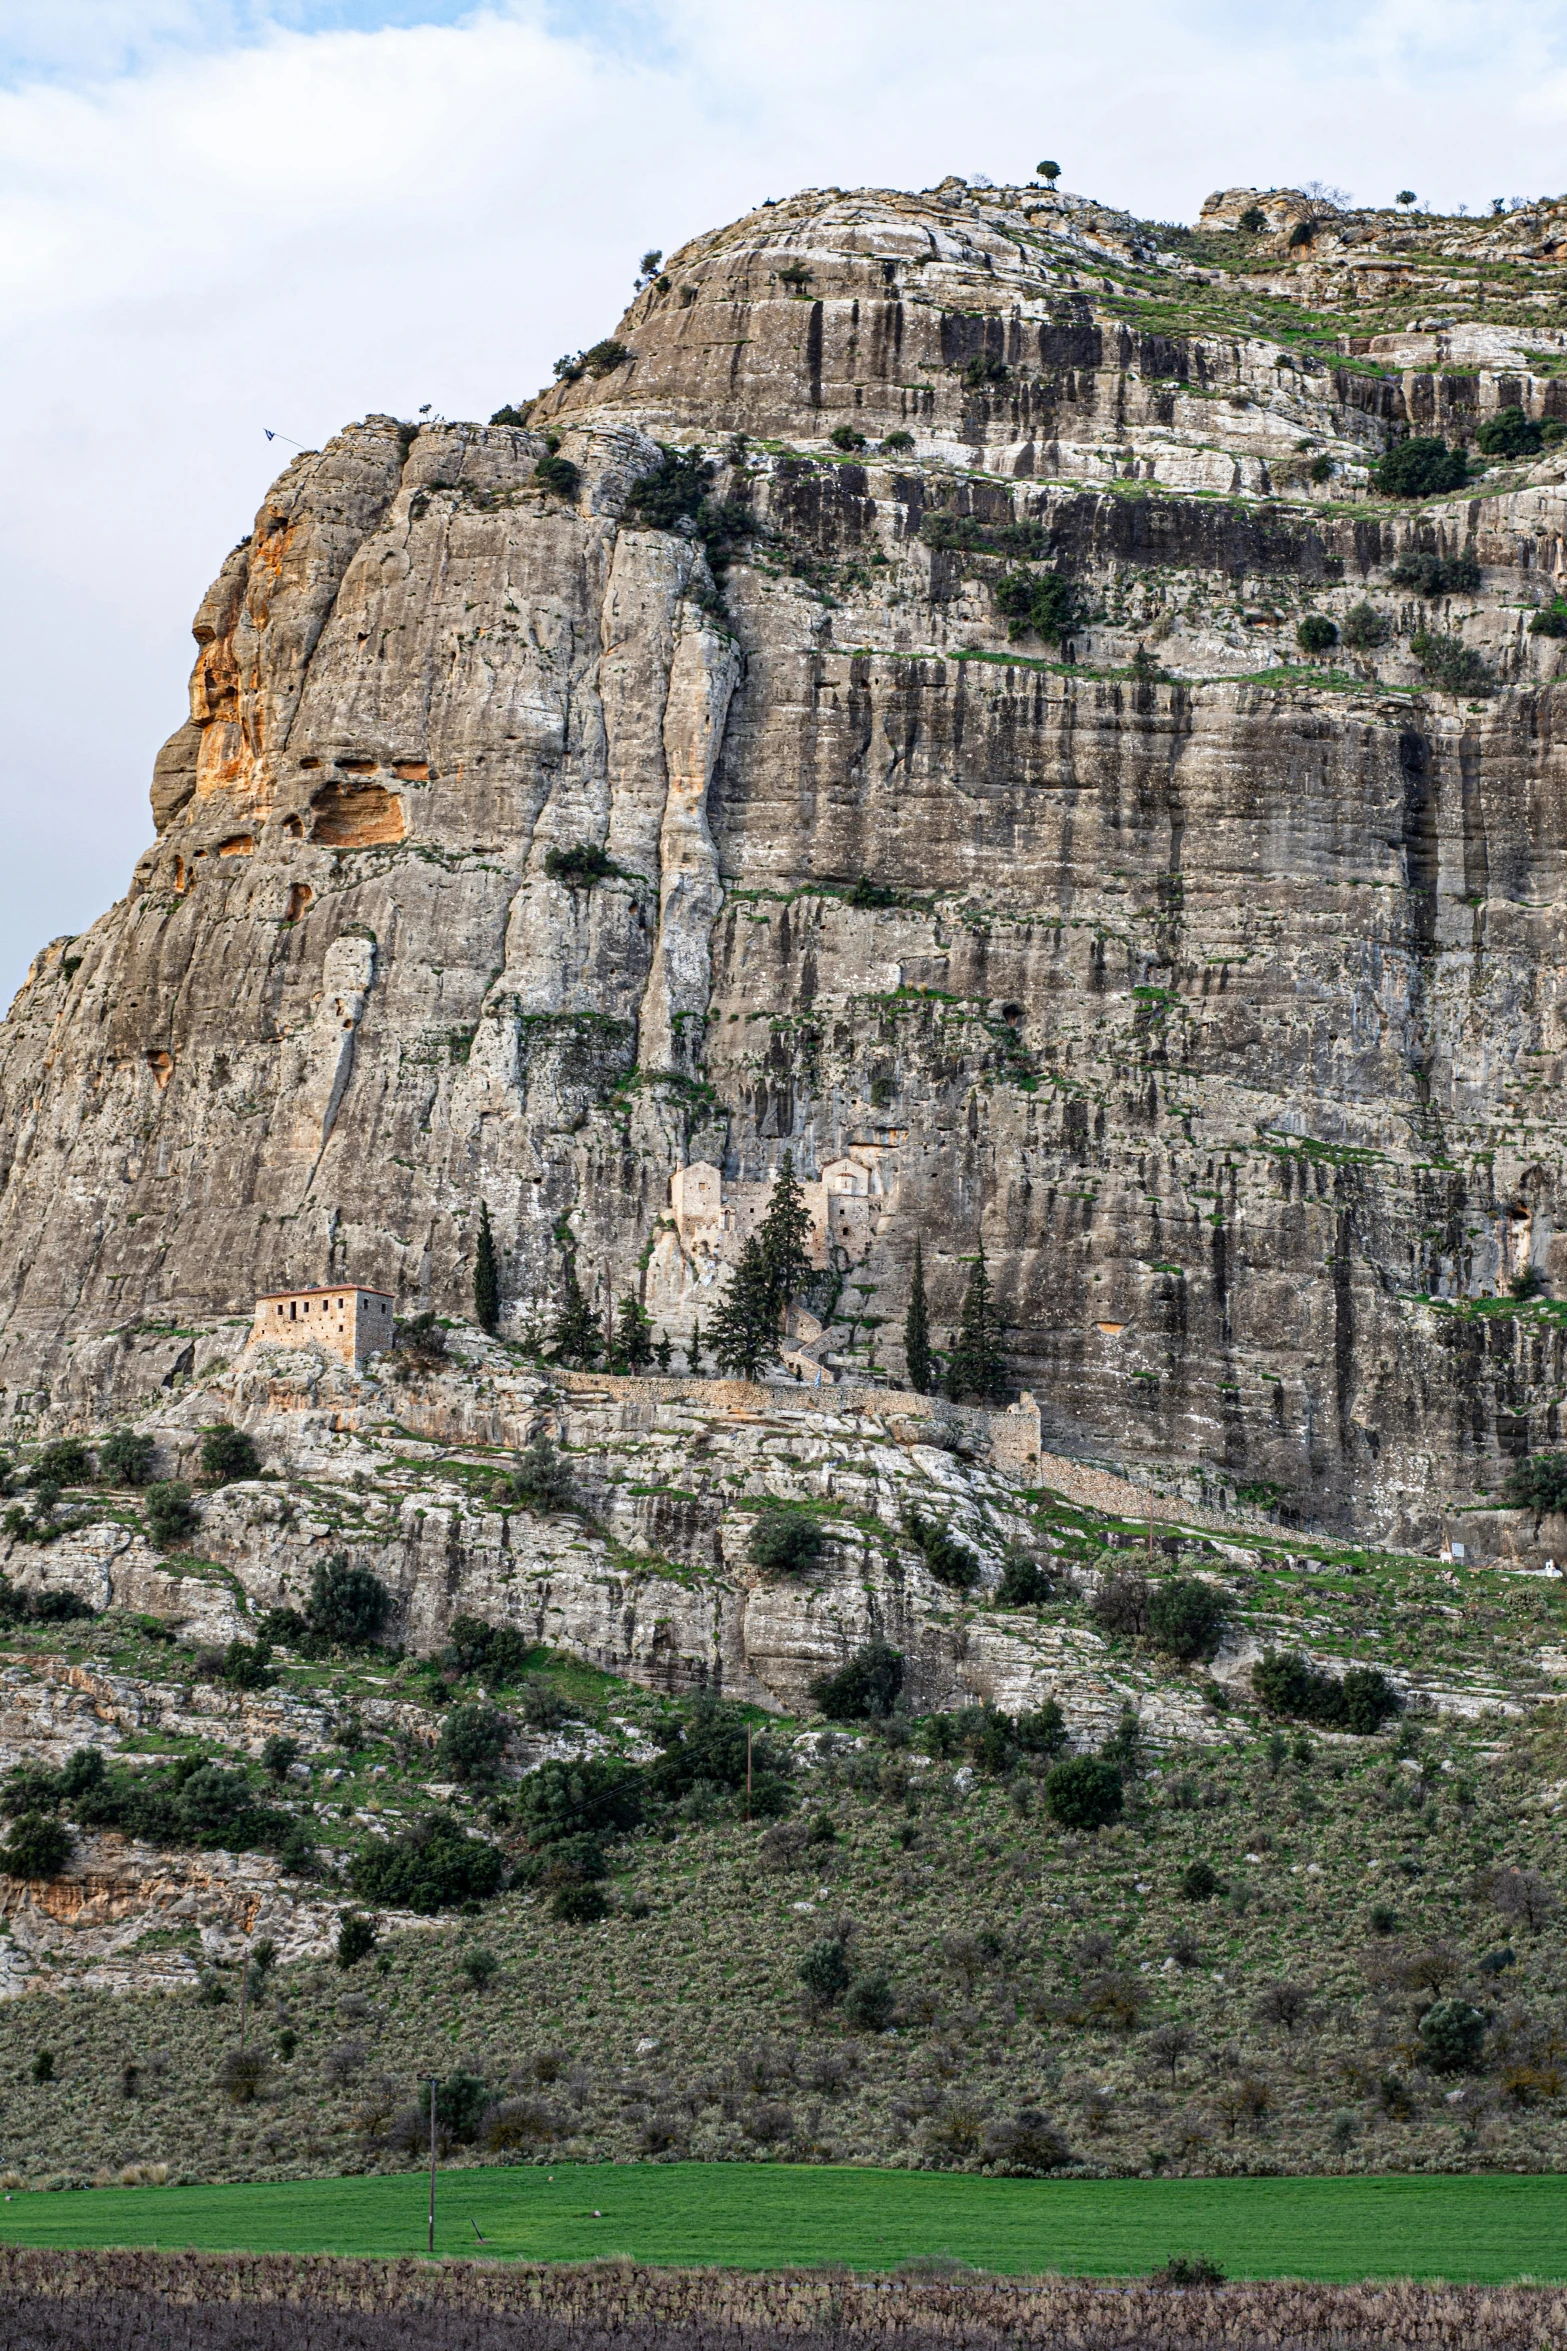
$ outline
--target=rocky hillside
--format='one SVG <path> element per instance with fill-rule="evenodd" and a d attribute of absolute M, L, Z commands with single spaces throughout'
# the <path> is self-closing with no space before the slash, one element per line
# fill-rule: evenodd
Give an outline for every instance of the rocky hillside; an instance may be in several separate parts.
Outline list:
<path fill-rule="evenodd" d="M 0 1998 L 13 2000 L 0 2073 L 0 2169 L 29 2184 L 335 2173 L 422 2161 L 418 2077 L 442 2073 L 441 2134 L 453 2159 L 656 2155 L 859 2160 L 1022 2172 L 1549 2166 L 1562 2162 L 1561 1674 L 1560 1523 L 1495 1512 L 1465 1520 L 1472 1566 L 1307 1538 L 1051 1457 L 1007 1468 L 1017 1415 L 964 1413 L 896 1393 L 542 1374 L 519 1349 L 458 1328 L 434 1362 L 405 1349 L 356 1375 L 312 1352 L 263 1348 L 172 1392 L 139 1425 L 150 1454 L 124 1484 L 109 1446 L 15 1470 L 0 1556 Z M 248 1431 L 257 1475 L 202 1476 L 214 1426 Z M 880 1656 L 902 1671 L 890 1712 L 835 1675 Z M 1080 1818 L 1056 1775 L 1073 1756 L 1099 1794 Z M 1357 1728 L 1340 1705 L 1356 1674 L 1382 1696 Z M 1258 1683 L 1262 1659 L 1302 1658 L 1294 1685 Z M 791 1557 L 758 1539 L 781 1526 L 813 1530 Z M 1172 1623 L 1169 1596 L 1198 1594 L 1201 1620 Z M 192 1493 L 177 1531 L 166 1520 L 176 1475 Z"/>
<path fill-rule="evenodd" d="M 1512 1454 L 1553 1437 L 1566 1376 L 1559 1280 L 1561 767 L 1553 733 L 1567 465 L 1558 205 L 1481 221 L 1341 213 L 1287 192 L 1226 191 L 1190 231 L 1050 192 L 947 183 L 922 195 L 812 190 L 692 243 L 549 391 L 487 425 L 366 420 L 286 469 L 198 612 L 191 712 L 158 759 L 156 837 L 119 906 L 38 956 L 0 1043 L 0 1378 L 15 1433 L 97 1425 L 174 1374 L 262 1288 L 343 1278 L 387 1286 L 411 1307 L 463 1307 L 483 1202 L 501 1246 L 505 1332 L 525 1337 L 558 1294 L 568 1251 L 600 1301 L 642 1289 L 679 1354 L 723 1276 L 672 1233 L 671 1177 L 700 1161 L 743 1190 L 795 1161 L 873 1169 L 876 1212 L 818 1286 L 830 1363 L 895 1377 L 914 1240 L 922 1236 L 939 1345 L 981 1238 L 996 1276 L 1015 1379 L 1039 1395 L 1055 1449 L 1205 1474 L 1338 1532 L 1430 1545 Z M 1423 498 L 1390 489 L 1380 460 L 1413 436 L 1467 453 L 1464 484 Z"/>

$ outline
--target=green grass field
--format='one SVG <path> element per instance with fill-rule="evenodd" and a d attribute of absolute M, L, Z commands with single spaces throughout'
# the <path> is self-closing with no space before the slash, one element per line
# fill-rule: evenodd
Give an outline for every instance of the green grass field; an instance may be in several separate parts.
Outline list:
<path fill-rule="evenodd" d="M 1547 2176 L 1336 2178 L 1033 2182 L 839 2168 L 678 2164 L 462 2169 L 439 2175 L 436 2252 L 569 2261 L 614 2254 L 652 2263 L 762 2268 L 835 2262 L 875 2271 L 920 2255 L 949 2254 L 998 2273 L 1144 2274 L 1178 2252 L 1210 2254 L 1234 2277 L 1294 2275 L 1333 2281 L 1396 2275 L 1484 2282 L 1567 2276 L 1567 2182 Z M 0 2209 L 0 2242 L 63 2248 L 133 2246 L 385 2256 L 425 2251 L 427 2180 L 412 2174 L 276 2184 L 13 2194 Z"/>

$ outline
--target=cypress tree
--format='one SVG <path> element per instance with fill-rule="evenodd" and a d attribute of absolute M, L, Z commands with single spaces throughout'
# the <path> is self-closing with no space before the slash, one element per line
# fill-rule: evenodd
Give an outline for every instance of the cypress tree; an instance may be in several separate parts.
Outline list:
<path fill-rule="evenodd" d="M 614 1352 L 617 1362 L 634 1373 L 643 1369 L 652 1358 L 653 1348 L 651 1320 L 635 1296 L 627 1293 L 619 1302 L 615 1330 Z"/>
<path fill-rule="evenodd" d="M 500 1291 L 498 1263 L 486 1203 L 481 1200 L 481 1216 L 474 1269 L 474 1303 L 476 1319 L 485 1332 L 492 1335 L 497 1331 L 500 1317 Z"/>
<path fill-rule="evenodd" d="M 692 1327 L 687 1348 L 687 1368 L 689 1374 L 694 1375 L 700 1373 L 702 1353 L 702 1331 L 699 1317 L 693 1317 Z"/>
<path fill-rule="evenodd" d="M 753 1379 L 776 1350 L 778 1307 L 772 1278 L 759 1235 L 754 1235 L 747 1241 L 713 1319 L 711 1340 L 720 1369 Z"/>
<path fill-rule="evenodd" d="M 912 1388 L 921 1395 L 930 1393 L 933 1366 L 929 1341 L 928 1310 L 924 1277 L 921 1239 L 916 1237 L 911 1292 L 905 1327 L 905 1348 L 908 1378 Z"/>
<path fill-rule="evenodd" d="M 988 1404 L 997 1397 L 1005 1376 L 1004 1352 L 982 1240 L 968 1280 L 958 1334 L 948 1363 L 947 1394 L 954 1402 L 968 1399 Z"/>
<path fill-rule="evenodd" d="M 558 1360 L 574 1368 L 591 1369 L 603 1351 L 603 1341 L 597 1318 L 579 1286 L 574 1253 L 566 1256 L 560 1308 L 549 1330 L 549 1342 Z"/>
<path fill-rule="evenodd" d="M 759 1236 L 760 1249 L 772 1295 L 776 1321 L 806 1279 L 810 1270 L 808 1249 L 810 1219 L 794 1169 L 793 1150 L 785 1152 Z"/>

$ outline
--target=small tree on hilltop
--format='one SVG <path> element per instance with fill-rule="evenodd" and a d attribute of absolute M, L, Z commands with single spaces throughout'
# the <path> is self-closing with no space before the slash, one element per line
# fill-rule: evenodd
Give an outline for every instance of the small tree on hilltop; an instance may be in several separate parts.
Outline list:
<path fill-rule="evenodd" d="M 575 1252 L 568 1252 L 565 1261 L 560 1308 L 550 1328 L 549 1343 L 556 1359 L 570 1367 L 591 1370 L 603 1352 L 603 1339 L 596 1314 L 584 1295 L 577 1277 Z"/>
<path fill-rule="evenodd" d="M 970 1398 L 984 1404 L 996 1399 L 1005 1378 L 1005 1357 L 982 1240 L 969 1277 L 958 1334 L 948 1364 L 947 1393 L 954 1402 Z"/>
<path fill-rule="evenodd" d="M 1061 166 L 1053 160 L 1042 160 L 1036 166 L 1036 176 L 1044 179 L 1053 187 L 1060 175 Z"/>
<path fill-rule="evenodd" d="M 810 1274 L 808 1246 L 811 1222 L 796 1175 L 792 1150 L 785 1152 L 759 1236 L 761 1253 L 772 1288 L 776 1311 L 780 1316 Z"/>
<path fill-rule="evenodd" d="M 905 1349 L 908 1377 L 911 1388 L 921 1394 L 929 1394 L 933 1367 L 929 1339 L 928 1310 L 924 1277 L 921 1239 L 916 1237 L 910 1298 L 905 1327 Z"/>
<path fill-rule="evenodd" d="M 498 1330 L 500 1311 L 499 1269 L 486 1202 L 481 1202 L 481 1214 L 474 1269 L 474 1303 L 476 1319 L 486 1333 L 493 1335 Z"/>
<path fill-rule="evenodd" d="M 753 1235 L 746 1243 L 712 1322 L 711 1341 L 720 1369 L 754 1380 L 776 1350 L 778 1316 L 775 1290 L 759 1237 Z"/>

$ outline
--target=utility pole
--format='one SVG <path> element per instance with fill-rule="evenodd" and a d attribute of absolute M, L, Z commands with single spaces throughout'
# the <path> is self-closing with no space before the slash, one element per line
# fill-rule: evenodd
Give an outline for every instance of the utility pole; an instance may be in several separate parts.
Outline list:
<path fill-rule="evenodd" d="M 436 2195 L 436 2078 L 432 2072 L 430 2079 L 430 2154 L 428 2232 L 428 2255 L 433 2259 L 434 2249 Z"/>

